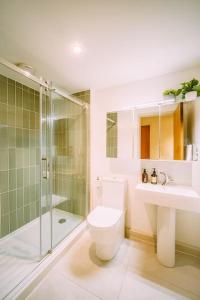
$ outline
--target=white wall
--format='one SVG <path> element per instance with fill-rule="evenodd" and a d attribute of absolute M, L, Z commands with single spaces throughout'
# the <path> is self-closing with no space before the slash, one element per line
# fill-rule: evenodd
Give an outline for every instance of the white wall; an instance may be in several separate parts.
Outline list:
<path fill-rule="evenodd" d="M 156 208 L 152 206 L 146 206 L 139 202 L 134 196 L 134 187 L 140 179 L 141 167 L 140 160 L 133 159 L 129 153 L 132 153 L 127 151 L 127 157 L 106 159 L 106 112 L 112 111 L 116 111 L 132 107 L 137 104 L 145 103 L 155 101 L 162 99 L 162 90 L 170 88 L 177 88 L 181 82 L 191 80 L 193 77 L 200 78 L 200 67 L 181 72 L 170 74 L 146 80 L 139 81 L 120 86 L 108 88 L 103 90 L 95 90 L 91 91 L 91 196 L 92 208 L 101 203 L 100 194 L 96 187 L 96 177 L 119 175 L 127 178 L 128 184 L 128 201 L 127 226 L 135 231 L 150 235 L 156 232 Z M 181 242 L 200 247 L 200 214 L 190 213 L 178 211 L 177 216 L 176 239 Z M 173 175 L 177 181 L 187 184 L 192 184 L 200 188 L 200 169 L 199 162 L 189 163 L 179 162 L 175 164 L 174 162 L 168 163 L 156 162 L 156 168 L 164 170 Z M 133 149 L 137 149 L 136 144 Z"/>

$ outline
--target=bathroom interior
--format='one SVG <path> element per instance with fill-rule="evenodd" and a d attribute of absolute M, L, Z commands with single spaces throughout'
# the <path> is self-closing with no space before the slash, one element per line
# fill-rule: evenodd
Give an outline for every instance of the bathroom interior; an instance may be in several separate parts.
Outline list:
<path fill-rule="evenodd" d="M 113 300 L 154 299 L 200 299 L 200 93 L 200 42 L 199 38 L 200 28 L 199 14 L 200 4 L 199 0 L 153 1 L 93 1 L 50 1 L 0 0 L 0 299 L 36 300 L 55 299 Z"/>

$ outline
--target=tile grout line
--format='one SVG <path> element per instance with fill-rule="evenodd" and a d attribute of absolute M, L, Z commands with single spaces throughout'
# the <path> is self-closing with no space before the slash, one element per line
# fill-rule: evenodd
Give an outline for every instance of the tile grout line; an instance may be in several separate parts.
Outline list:
<path fill-rule="evenodd" d="M 101 300 L 105 300 L 104 299 L 92 292 L 86 288 L 84 288 L 77 283 L 75 282 L 70 278 L 62 272 L 61 273 L 58 269 L 57 272 L 57 273 L 65 279 L 66 279 L 78 287 L 82 290 L 87 292 L 93 296 L 94 296 L 99 299 Z"/>
<path fill-rule="evenodd" d="M 120 298 L 121 293 L 125 280 L 126 276 L 128 272 L 128 261 L 127 261 L 125 270 L 123 279 L 122 280 L 120 288 L 119 293 L 116 300 L 119 300 Z M 127 257 L 128 255 L 128 254 L 130 247 L 130 243 L 128 246 L 127 253 Z"/>

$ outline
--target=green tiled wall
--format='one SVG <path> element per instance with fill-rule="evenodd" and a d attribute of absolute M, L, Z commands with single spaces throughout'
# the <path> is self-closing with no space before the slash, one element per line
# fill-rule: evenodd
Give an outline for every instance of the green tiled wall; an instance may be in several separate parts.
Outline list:
<path fill-rule="evenodd" d="M 0 237 L 5 236 L 39 216 L 39 180 L 40 176 L 39 155 L 39 92 L 10 79 L 0 75 Z"/>

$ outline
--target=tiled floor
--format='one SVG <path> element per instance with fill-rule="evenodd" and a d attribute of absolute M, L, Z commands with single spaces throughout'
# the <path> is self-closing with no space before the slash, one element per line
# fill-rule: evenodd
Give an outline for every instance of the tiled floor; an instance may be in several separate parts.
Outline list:
<path fill-rule="evenodd" d="M 113 300 L 125 300 L 150 299 L 154 300 L 179 299 L 200 299 L 200 260 L 186 255 L 180 254 L 176 255 L 176 266 L 173 268 L 165 268 L 158 263 L 154 249 L 151 245 L 147 245 L 127 240 L 124 241 L 116 257 L 111 262 L 102 262 L 96 258 L 94 246 L 91 241 L 87 231 L 72 248 L 67 252 L 29 296 L 28 300 L 64 299 L 69 300 L 94 300 L 98 299 Z"/>

